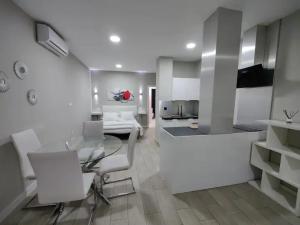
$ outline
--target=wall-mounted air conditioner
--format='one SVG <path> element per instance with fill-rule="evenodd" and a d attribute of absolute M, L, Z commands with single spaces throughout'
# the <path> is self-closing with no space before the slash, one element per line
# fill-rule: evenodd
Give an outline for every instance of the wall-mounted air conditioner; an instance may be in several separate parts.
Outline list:
<path fill-rule="evenodd" d="M 59 56 L 64 55 L 62 56 L 66 56 L 69 54 L 69 50 L 68 47 L 63 39 L 49 26 L 45 24 L 40 23 L 36 23 L 36 28 L 37 42 L 48 49 L 54 53 Z"/>

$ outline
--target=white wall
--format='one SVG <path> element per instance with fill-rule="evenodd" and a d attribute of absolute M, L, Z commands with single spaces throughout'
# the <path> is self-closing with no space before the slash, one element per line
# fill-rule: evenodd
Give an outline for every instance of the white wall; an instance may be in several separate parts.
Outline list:
<path fill-rule="evenodd" d="M 9 91 L 5 93 L 0 93 L 0 140 L 1 144 L 0 149 L 0 212 L 25 190 L 21 179 L 17 155 L 15 150 L 9 142 L 9 134 L 30 128 L 34 128 L 43 145 L 60 140 L 64 140 L 72 134 L 81 134 L 82 122 L 89 118 L 90 107 L 90 77 L 87 68 L 83 65 L 73 56 L 59 58 L 47 50 L 36 43 L 34 39 L 34 25 L 33 20 L 26 15 L 9 0 L 2 0 L 0 3 L 0 70 L 5 71 L 9 78 L 11 87 Z M 28 66 L 31 74 L 23 80 L 18 79 L 14 74 L 13 69 L 13 65 L 16 60 L 23 60 Z M 34 107 L 28 104 L 26 98 L 26 91 L 32 88 L 37 90 L 38 96 L 38 103 Z M 72 106 L 68 105 L 72 102 Z"/>
<path fill-rule="evenodd" d="M 155 86 L 155 74 L 142 74 L 127 72 L 99 71 L 91 71 L 92 101 L 92 107 L 93 111 L 97 111 L 101 110 L 102 105 L 136 105 L 141 106 L 145 109 L 147 108 L 148 90 L 148 86 Z M 115 90 L 116 89 L 127 89 L 133 92 L 134 97 L 135 95 L 134 101 L 130 101 L 127 103 L 121 103 L 116 101 L 112 101 L 108 99 L 108 92 Z M 96 87 L 98 91 L 98 101 L 93 92 Z M 141 88 L 143 94 L 142 96 L 138 95 Z"/>
<path fill-rule="evenodd" d="M 282 19 L 277 60 L 275 72 L 274 89 L 273 103 L 272 112 L 272 118 L 280 120 L 284 119 L 283 109 L 294 110 L 300 110 L 300 78 L 299 67 L 300 37 L 300 11 L 298 10 L 297 12 L 287 17 Z M 295 121 L 300 122 L 300 113 L 295 117 Z"/>

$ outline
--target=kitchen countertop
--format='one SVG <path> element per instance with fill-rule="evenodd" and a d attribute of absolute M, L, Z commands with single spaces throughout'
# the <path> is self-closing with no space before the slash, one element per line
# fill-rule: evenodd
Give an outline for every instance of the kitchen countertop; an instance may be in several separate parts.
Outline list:
<path fill-rule="evenodd" d="M 185 115 L 181 116 L 177 115 L 179 116 L 175 115 L 176 116 L 172 115 L 164 115 L 166 116 L 161 116 L 161 119 L 166 120 L 172 120 L 176 119 L 180 120 L 189 119 L 198 119 L 198 116 L 192 115 Z"/>
<path fill-rule="evenodd" d="M 256 129 L 250 126 L 251 125 L 247 126 L 245 125 L 242 127 L 238 127 L 240 128 L 234 127 L 230 131 L 226 130 L 222 131 L 223 130 L 212 132 L 211 132 L 208 126 L 202 126 L 197 129 L 193 129 L 189 127 L 164 127 L 163 129 L 173 136 L 184 136 L 203 135 L 209 135 L 228 134 L 235 133 L 252 132 L 256 132 L 261 131 L 266 129 L 260 128 L 262 129 Z"/>

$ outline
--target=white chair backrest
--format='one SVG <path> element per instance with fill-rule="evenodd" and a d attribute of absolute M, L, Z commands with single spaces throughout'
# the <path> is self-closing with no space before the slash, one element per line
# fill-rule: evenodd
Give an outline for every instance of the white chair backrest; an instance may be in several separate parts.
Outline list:
<path fill-rule="evenodd" d="M 77 153 L 76 151 L 63 151 L 61 152 L 30 153 L 29 152 L 28 156 L 33 168 L 36 175 L 37 181 L 37 189 L 39 202 L 43 204 L 54 203 L 66 202 L 84 199 L 85 197 L 83 179 L 81 168 Z"/>
<path fill-rule="evenodd" d="M 134 156 L 135 146 L 137 140 L 138 134 L 138 129 L 137 127 L 133 127 L 130 134 L 128 142 L 128 146 L 127 157 L 130 167 L 133 165 Z"/>
<path fill-rule="evenodd" d="M 80 144 L 83 140 L 83 136 L 78 136 L 80 137 L 72 137 L 68 140 L 65 142 L 65 146 L 66 150 L 71 150 L 69 151 L 73 150 L 72 151 L 77 149 Z"/>
<path fill-rule="evenodd" d="M 34 152 L 38 151 L 41 147 L 41 144 L 38 138 L 35 133 L 32 129 L 29 129 L 24 131 L 17 133 L 11 135 L 13 143 L 16 149 L 19 156 L 20 164 L 22 175 L 24 179 L 34 176 L 34 172 L 28 158 L 27 154 L 30 152 Z"/>
<path fill-rule="evenodd" d="M 86 138 L 103 138 L 104 134 L 103 133 L 103 121 L 87 121 L 83 123 L 83 137 Z"/>

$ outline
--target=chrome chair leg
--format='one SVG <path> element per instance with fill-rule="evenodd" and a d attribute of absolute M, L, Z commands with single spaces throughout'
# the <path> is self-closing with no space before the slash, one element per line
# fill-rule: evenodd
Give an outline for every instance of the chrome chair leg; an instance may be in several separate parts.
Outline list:
<path fill-rule="evenodd" d="M 120 194 L 109 196 L 106 198 L 111 199 L 119 197 L 126 196 L 131 194 L 135 194 L 136 193 L 132 178 L 133 177 L 128 177 L 126 178 L 110 181 L 106 181 L 105 179 L 101 179 L 103 180 L 103 185 L 114 183 L 121 182 L 129 180 L 131 181 L 132 191 L 128 192 L 118 193 Z"/>
<path fill-rule="evenodd" d="M 94 221 L 95 214 L 98 204 L 98 198 L 97 189 L 94 181 L 92 188 L 94 197 L 94 206 L 92 207 L 89 220 L 88 225 L 92 225 Z"/>
<path fill-rule="evenodd" d="M 64 203 L 61 203 L 57 204 L 57 205 L 54 211 L 53 216 L 56 214 L 56 216 L 52 224 L 52 225 L 56 225 L 60 216 L 61 216 L 64 210 Z"/>
<path fill-rule="evenodd" d="M 110 175 L 109 174 L 105 174 L 103 178 L 103 181 L 106 181 L 110 179 Z"/>
<path fill-rule="evenodd" d="M 111 205 L 110 201 L 109 201 L 105 195 L 104 196 L 102 186 L 100 183 L 100 191 L 98 188 L 96 184 L 94 183 L 92 186 L 93 191 L 94 189 L 94 193 L 96 193 L 97 197 L 101 198 L 107 205 Z"/>
<path fill-rule="evenodd" d="M 103 201 L 104 200 L 105 203 L 109 205 L 111 205 L 111 203 L 107 197 L 101 192 L 97 190 L 97 194 L 99 198 L 100 197 Z"/>
<path fill-rule="evenodd" d="M 93 225 L 93 224 L 98 203 L 98 195 L 97 190 L 94 185 L 92 186 L 94 197 L 94 204 L 92 208 L 91 209 L 90 217 L 89 218 L 88 225 Z M 57 225 L 57 223 L 64 210 L 64 203 L 60 203 L 58 204 L 57 204 L 53 212 L 50 217 L 50 218 L 55 216 L 55 218 L 52 224 L 53 225 Z"/>

